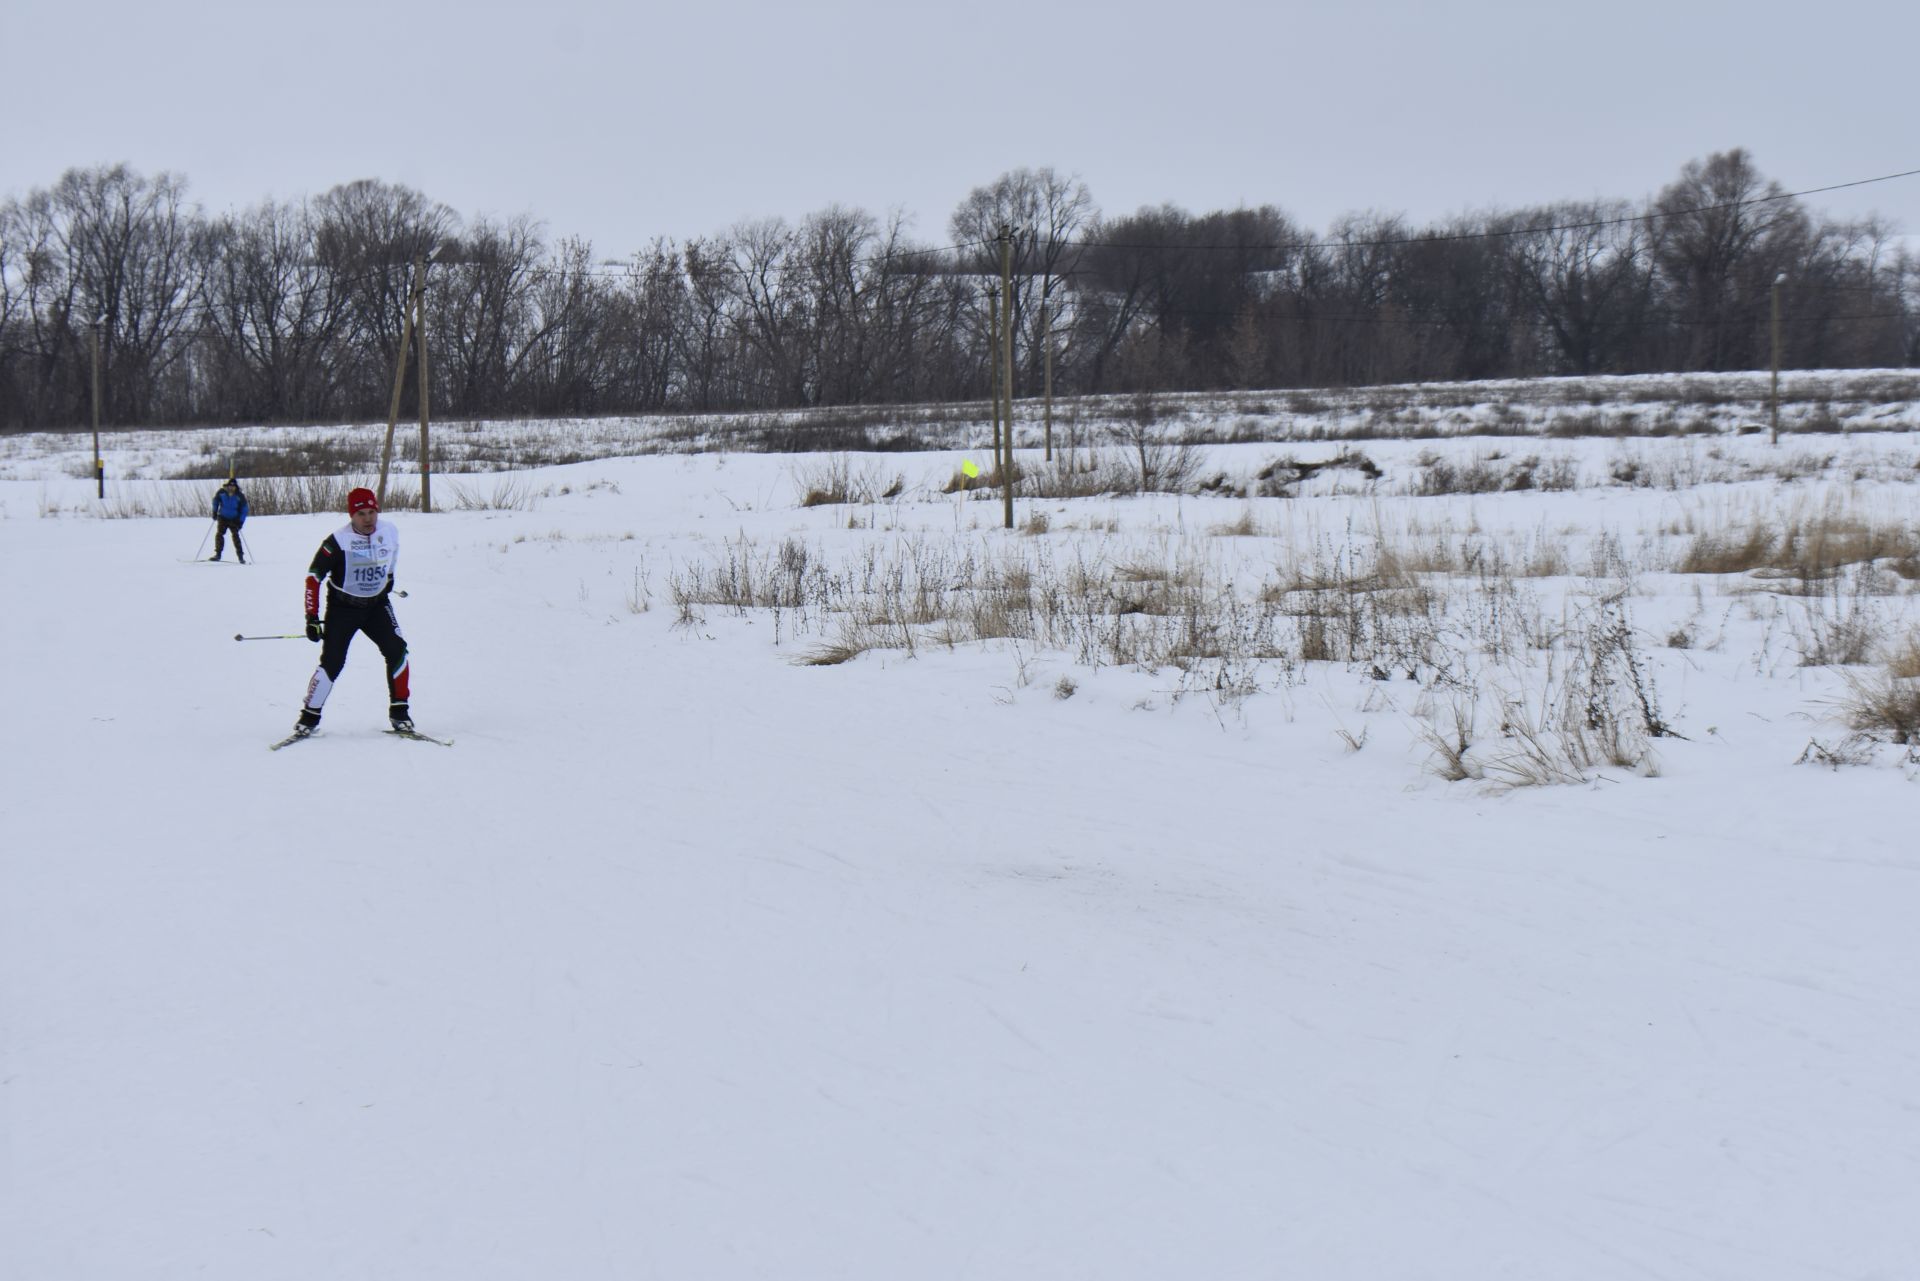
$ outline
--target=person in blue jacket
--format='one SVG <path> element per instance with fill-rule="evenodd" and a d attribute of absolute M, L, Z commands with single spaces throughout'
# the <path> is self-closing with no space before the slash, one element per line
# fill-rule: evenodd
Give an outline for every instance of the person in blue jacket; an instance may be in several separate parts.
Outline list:
<path fill-rule="evenodd" d="M 237 559 L 244 564 L 246 560 L 241 540 L 240 531 L 248 515 L 248 503 L 235 478 L 231 478 L 217 491 L 212 504 L 212 517 L 217 524 L 212 561 L 221 561 L 226 535 L 231 532 Z"/>

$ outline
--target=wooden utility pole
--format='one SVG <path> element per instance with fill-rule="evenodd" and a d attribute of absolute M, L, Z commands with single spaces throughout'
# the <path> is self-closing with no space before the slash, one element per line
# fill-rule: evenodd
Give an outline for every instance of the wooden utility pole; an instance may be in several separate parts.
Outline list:
<path fill-rule="evenodd" d="M 429 411 L 429 390 L 430 386 L 425 308 L 425 265 L 422 261 L 415 300 L 416 308 L 414 327 L 418 376 L 418 403 L 420 436 L 419 459 L 421 511 L 425 513 L 431 512 L 430 482 Z"/>
<path fill-rule="evenodd" d="M 1044 459 L 1049 462 L 1053 460 L 1052 439 L 1052 381 L 1053 359 L 1047 289 L 1051 287 L 1049 279 L 1048 286 L 1044 287 L 1040 305 L 1039 329 L 1043 345 L 1044 359 L 1043 401 L 1044 405 Z"/>
<path fill-rule="evenodd" d="M 1002 443 L 1000 411 L 999 324 L 999 292 L 997 286 L 990 285 L 987 291 L 989 306 L 989 364 L 990 370 L 989 387 L 991 406 L 993 465 L 995 472 L 1001 468 Z"/>
<path fill-rule="evenodd" d="M 1771 348 L 1772 352 L 1771 395 L 1771 443 L 1777 447 L 1779 434 L 1779 415 L 1778 392 L 1781 340 L 1781 289 L 1786 279 L 1785 273 L 1779 273 L 1771 288 Z"/>
<path fill-rule="evenodd" d="M 100 331 L 105 317 L 96 317 L 91 329 L 93 459 L 93 465 L 96 475 L 98 498 L 104 499 L 104 464 L 100 443 L 101 408 L 103 381 L 101 368 Z"/>
<path fill-rule="evenodd" d="M 1002 476 L 1004 528 L 1014 528 L 1013 496 L 1014 473 L 1013 404 L 1013 343 L 1014 315 L 1011 277 L 1012 227 L 1003 223 L 1000 233 L 1002 251 L 1001 286 L 1003 312 L 1002 337 L 1003 347 L 1003 388 L 1005 399 L 1005 454 Z"/>
<path fill-rule="evenodd" d="M 416 257 L 413 284 L 403 314 L 403 329 L 396 357 L 396 367 L 376 496 L 377 501 L 383 509 L 386 505 L 385 489 L 389 473 L 395 432 L 404 382 L 405 365 L 412 337 L 418 297 L 424 288 L 426 257 L 423 253 Z"/>

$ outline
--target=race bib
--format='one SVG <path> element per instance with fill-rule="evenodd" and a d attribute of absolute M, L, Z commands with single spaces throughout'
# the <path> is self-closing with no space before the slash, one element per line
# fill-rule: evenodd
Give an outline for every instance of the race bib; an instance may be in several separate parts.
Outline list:
<path fill-rule="evenodd" d="M 383 536 L 389 531 L 378 528 L 373 535 L 366 537 L 352 535 L 341 541 L 345 557 L 343 588 L 348 594 L 358 597 L 370 597 L 378 594 L 384 587 L 391 573 L 397 553 L 397 540 Z"/>

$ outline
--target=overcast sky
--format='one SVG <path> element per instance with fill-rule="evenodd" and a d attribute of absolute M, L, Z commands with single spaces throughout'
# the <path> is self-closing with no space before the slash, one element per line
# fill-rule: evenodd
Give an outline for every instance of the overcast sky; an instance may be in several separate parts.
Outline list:
<path fill-rule="evenodd" d="M 1000 0 L 926 8 L 871 0 L 720 0 L 655 7 L 583 0 L 335 3 L 0 0 L 8 105 L 0 122 L 0 197 L 52 185 L 66 168 L 117 162 L 186 176 L 192 197 L 214 212 L 313 194 L 361 177 L 408 184 L 466 216 L 534 214 L 553 236 L 586 236 L 603 258 L 773 215 L 795 219 L 832 204 L 908 213 L 919 238 L 945 244 L 948 216 L 968 192 L 1012 168 L 1048 166 L 1080 177 L 1110 215 L 1169 201 L 1193 211 L 1273 203 L 1316 232 L 1344 212 L 1375 210 L 1427 221 L 1466 211 L 1596 197 L 1644 198 L 1672 180 L 1686 161 L 1742 145 L 1766 175 L 1794 191 L 1920 169 L 1920 2 L 1630 0 L 1599 4 L 1351 0 L 1350 4 Z M 1920 175 L 1808 198 L 1829 215 L 1884 214 L 1920 234 Z"/>

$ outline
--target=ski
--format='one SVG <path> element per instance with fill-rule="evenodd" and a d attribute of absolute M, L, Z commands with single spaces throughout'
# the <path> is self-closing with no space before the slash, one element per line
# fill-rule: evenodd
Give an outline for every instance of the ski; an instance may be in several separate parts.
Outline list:
<path fill-rule="evenodd" d="M 394 737 L 426 742 L 448 747 L 454 746 L 453 740 L 439 738 L 414 731 L 402 731 L 389 729 L 381 732 Z M 318 731 L 306 734 L 292 734 L 283 739 L 268 745 L 270 750 L 279 750 L 296 742 L 318 736 Z"/>
<path fill-rule="evenodd" d="M 388 729 L 385 733 L 400 738 L 426 742 L 449 747 L 454 745 L 452 740 L 438 738 L 415 731 L 407 731 Z"/>

